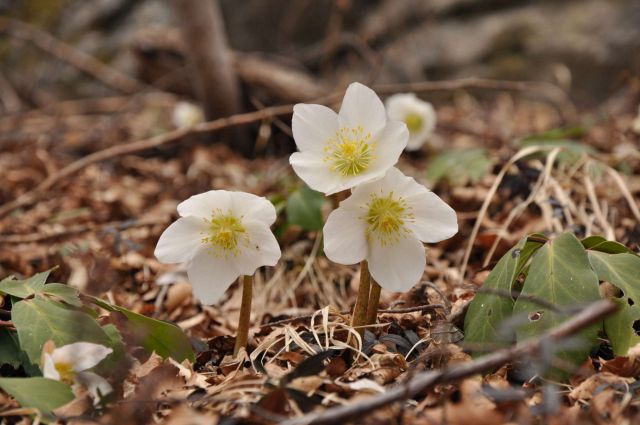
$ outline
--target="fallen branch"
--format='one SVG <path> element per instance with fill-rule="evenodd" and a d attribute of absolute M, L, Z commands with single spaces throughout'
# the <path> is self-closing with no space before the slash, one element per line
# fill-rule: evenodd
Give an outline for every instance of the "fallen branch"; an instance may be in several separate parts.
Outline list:
<path fill-rule="evenodd" d="M 42 50 L 71 65 L 91 75 L 108 86 L 121 92 L 131 94 L 143 90 L 146 86 L 142 83 L 127 75 L 101 62 L 93 57 L 58 39 L 44 31 L 21 21 L 0 16 L 0 33 L 5 32 L 17 39 L 30 42 Z"/>
<path fill-rule="evenodd" d="M 0 234 L 0 244 L 15 244 L 41 242 L 47 240 L 61 238 L 88 232 L 110 231 L 109 230 L 121 231 L 132 228 L 165 224 L 169 221 L 169 217 L 162 219 L 131 220 L 103 223 L 101 224 L 91 223 L 71 226 L 67 228 L 49 233 L 39 232 L 24 234 L 8 234 L 4 235 Z"/>
<path fill-rule="evenodd" d="M 424 305 L 404 308 L 396 309 L 379 309 L 377 314 L 402 314 L 420 311 L 421 312 L 429 310 L 434 311 L 438 309 L 446 310 L 445 306 L 441 304 L 430 304 L 428 305 Z M 271 322 L 261 325 L 260 328 L 275 326 L 292 323 L 299 321 L 311 319 L 317 313 L 310 313 L 312 314 L 303 315 Z M 335 313 L 330 312 L 329 315 L 345 315 L 351 313 L 351 310 L 345 310 Z"/>
<path fill-rule="evenodd" d="M 270 107 L 256 111 L 232 116 L 198 124 L 189 128 L 179 129 L 143 140 L 121 145 L 113 146 L 86 156 L 70 164 L 46 179 L 34 188 L 13 201 L 8 202 L 0 206 L 0 218 L 18 208 L 30 205 L 37 201 L 39 197 L 61 180 L 74 174 L 89 165 L 124 155 L 141 152 L 177 141 L 190 134 L 216 131 L 230 127 L 256 122 L 276 116 L 292 114 L 293 104 Z M 380 93 L 390 93 L 406 91 L 424 91 L 455 90 L 469 88 L 481 88 L 499 90 L 534 91 L 540 88 L 541 84 L 545 86 L 554 86 L 550 84 L 529 81 L 521 82 L 515 82 L 474 78 L 466 79 L 383 85 L 373 87 Z M 340 100 L 345 90 L 338 90 L 324 97 L 310 100 L 311 103 L 332 104 Z M 510 165 L 523 152 L 532 153 L 540 149 L 535 147 L 524 149 L 511 160 Z M 466 252 L 463 264 L 463 276 L 470 253 Z M 475 235 L 472 235 L 471 241 L 475 240 Z M 481 220 L 477 220 L 477 227 Z M 472 244 L 466 249 L 469 251 Z"/>
<path fill-rule="evenodd" d="M 579 331 L 595 323 L 616 310 L 616 306 L 608 301 L 602 300 L 590 305 L 570 319 L 539 337 L 530 339 L 507 349 L 503 349 L 481 357 L 476 360 L 449 368 L 419 373 L 405 384 L 392 388 L 381 394 L 356 403 L 335 407 L 319 413 L 313 413 L 281 422 L 282 425 L 314 425 L 336 423 L 342 423 L 357 416 L 362 418 L 374 410 L 402 400 L 410 398 L 431 388 L 437 384 L 456 381 L 473 375 L 499 367 L 515 358 L 532 355 L 540 350 L 542 346 L 555 342 L 565 337 L 573 335 Z"/>
<path fill-rule="evenodd" d="M 210 132 L 225 128 L 259 121 L 273 116 L 291 114 L 293 105 L 282 105 L 244 114 L 240 114 L 199 124 L 189 128 L 179 129 L 143 140 L 131 143 L 113 146 L 103 150 L 95 152 L 76 161 L 63 168 L 43 181 L 33 189 L 14 200 L 0 206 L 0 218 L 18 208 L 30 205 L 38 200 L 40 196 L 44 194 L 58 182 L 74 174 L 80 170 L 92 164 L 120 156 L 139 152 L 165 145 L 178 140 L 189 134 Z"/>

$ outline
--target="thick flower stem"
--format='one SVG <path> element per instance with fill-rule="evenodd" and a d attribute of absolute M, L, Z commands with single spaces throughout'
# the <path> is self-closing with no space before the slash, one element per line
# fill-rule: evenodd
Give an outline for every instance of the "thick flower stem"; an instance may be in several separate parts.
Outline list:
<path fill-rule="evenodd" d="M 359 286 L 356 303 L 353 314 L 351 326 L 357 328 L 358 333 L 362 336 L 364 335 L 364 328 L 361 327 L 365 325 L 365 323 L 367 316 L 367 308 L 369 299 L 370 285 L 370 275 L 367 262 L 362 260 L 361 265 Z"/>
<path fill-rule="evenodd" d="M 370 293 L 368 301 L 367 313 L 366 320 L 366 325 L 373 325 L 376 323 L 380 297 L 381 293 L 381 288 L 378 283 L 371 279 L 370 289 Z"/>
<path fill-rule="evenodd" d="M 234 351 L 234 356 L 237 356 L 241 348 L 246 348 L 247 343 L 250 320 L 252 297 L 252 276 L 243 276 L 242 278 L 243 288 L 241 306 Z"/>

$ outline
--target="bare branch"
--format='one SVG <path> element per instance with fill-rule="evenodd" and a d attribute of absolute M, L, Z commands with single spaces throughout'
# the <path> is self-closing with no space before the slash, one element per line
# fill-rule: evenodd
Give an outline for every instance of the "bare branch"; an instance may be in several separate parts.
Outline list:
<path fill-rule="evenodd" d="M 555 342 L 565 337 L 573 335 L 577 332 L 599 321 L 616 310 L 616 306 L 608 301 L 602 300 L 592 304 L 570 319 L 541 336 L 537 338 L 530 339 L 507 349 L 503 349 L 481 357 L 474 361 L 454 366 L 456 367 L 425 372 L 418 374 L 405 384 L 392 388 L 381 394 L 359 402 L 329 409 L 323 412 L 310 414 L 284 421 L 281 425 L 314 425 L 336 423 L 340 423 L 357 416 L 361 418 L 375 410 L 388 405 L 414 396 L 438 384 L 455 381 L 489 370 L 496 368 L 518 357 L 534 354 L 540 350 L 543 345 Z"/>

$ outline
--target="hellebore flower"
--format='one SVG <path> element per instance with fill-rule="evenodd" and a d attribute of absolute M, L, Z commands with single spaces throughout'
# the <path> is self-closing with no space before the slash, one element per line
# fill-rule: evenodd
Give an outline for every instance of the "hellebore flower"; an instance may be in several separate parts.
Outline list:
<path fill-rule="evenodd" d="M 388 169 L 396 163 L 407 143 L 410 134 L 404 122 L 388 120 L 383 103 L 372 89 L 358 83 L 352 83 L 347 90 L 338 114 L 325 106 L 310 104 L 295 104 L 292 122 L 293 135 L 299 151 L 291 155 L 290 162 L 297 175 L 311 188 L 329 195 L 351 188 L 359 184 L 382 178 Z"/>
<path fill-rule="evenodd" d="M 42 371 L 45 378 L 61 381 L 74 386 L 80 385 L 85 387 L 96 402 L 103 396 L 113 391 L 112 387 L 106 379 L 88 370 L 94 367 L 112 353 L 112 349 L 99 344 L 84 342 L 73 343 L 57 348 L 50 341 L 44 346 L 42 360 L 43 364 Z"/>
<path fill-rule="evenodd" d="M 350 197 L 340 203 L 339 207 L 330 214 L 323 230 L 324 238 L 324 249 L 328 259 L 341 264 L 354 264 L 366 259 L 371 276 L 380 286 L 390 291 L 403 292 L 408 290 L 420 280 L 426 264 L 423 242 L 434 243 L 451 237 L 459 230 L 455 211 L 435 194 L 394 167 L 382 179 L 356 187 Z"/>
<path fill-rule="evenodd" d="M 263 197 L 259 197 L 249 193 L 220 190 L 212 190 L 192 197 L 179 204 L 177 208 L 180 218 L 166 229 L 160 237 L 154 254 L 162 263 L 187 263 L 187 273 L 193 288 L 194 295 L 204 304 L 215 304 L 222 296 L 228 287 L 241 275 L 253 275 L 258 267 L 265 265 L 274 266 L 280 257 L 281 251 L 276 239 L 269 229 L 276 219 L 276 212 L 273 204 Z"/>
<path fill-rule="evenodd" d="M 385 102 L 389 119 L 403 121 L 407 126 L 409 130 L 409 140 L 405 149 L 408 151 L 414 151 L 420 149 L 425 142 L 432 136 L 437 120 L 436 112 L 431 104 L 418 98 L 412 93 L 391 95 Z"/>

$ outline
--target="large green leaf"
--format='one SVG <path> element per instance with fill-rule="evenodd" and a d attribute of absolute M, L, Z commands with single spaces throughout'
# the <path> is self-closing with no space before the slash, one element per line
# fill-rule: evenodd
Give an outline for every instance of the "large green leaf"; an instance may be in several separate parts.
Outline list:
<path fill-rule="evenodd" d="M 483 288 L 501 292 L 501 294 L 491 293 L 477 293 L 470 305 L 465 318 L 465 343 L 479 346 L 484 345 L 494 347 L 498 345 L 510 343 L 511 338 L 508 332 L 501 332 L 500 327 L 512 313 L 514 303 L 513 298 L 504 294 L 511 292 L 515 280 L 529 259 L 543 244 L 540 239 L 530 240 L 524 238 L 501 258 L 484 282 Z"/>
<path fill-rule="evenodd" d="M 91 342 L 107 346 L 111 346 L 111 339 L 94 319 L 89 315 L 81 311 L 70 308 L 56 301 L 39 296 L 34 298 L 23 300 L 14 305 L 12 311 L 12 320 L 17 330 L 21 347 L 27 354 L 32 363 L 39 364 L 43 345 L 48 340 L 52 340 L 57 347 L 80 341 Z"/>
<path fill-rule="evenodd" d="M 98 306 L 108 311 L 121 313 L 127 320 L 127 329 L 133 337 L 137 339 L 142 347 L 149 352 L 155 352 L 164 358 L 169 357 L 180 362 L 186 359 L 193 362 L 195 358 L 189 339 L 179 327 L 173 324 L 150 318 L 133 312 L 124 308 L 110 304 L 98 298 L 92 297 L 92 301 Z"/>
<path fill-rule="evenodd" d="M 488 156 L 485 149 L 479 148 L 477 149 L 464 149 L 447 151 L 436 156 L 430 160 L 427 166 L 427 179 L 435 183 L 443 179 L 448 181 L 453 185 L 459 185 L 466 184 L 468 181 L 475 182 L 479 181 L 487 172 L 493 163 L 492 159 Z"/>
<path fill-rule="evenodd" d="M 74 399 L 74 395 L 69 385 L 59 381 L 38 377 L 32 378 L 0 378 L 0 387 L 6 392 L 14 397 L 20 404 L 24 408 L 30 408 L 37 409 L 46 419 L 51 420 L 55 419 L 50 412 L 68 403 Z"/>
<path fill-rule="evenodd" d="M 612 344 L 615 354 L 620 355 L 626 355 L 629 349 L 640 342 L 640 338 L 634 330 L 634 323 L 640 319 L 640 259 L 637 255 L 628 253 L 614 254 L 596 251 L 588 251 L 589 259 L 600 280 L 609 282 L 614 285 L 624 293 L 618 303 L 620 307 L 619 311 L 605 320 L 605 331 Z"/>
<path fill-rule="evenodd" d="M 320 230 L 323 226 L 322 212 L 321 210 L 322 206 L 325 201 L 325 197 L 318 192 L 312 190 L 305 186 L 292 193 L 288 198 L 286 208 L 287 220 L 289 224 L 297 225 L 308 231 L 315 231 Z"/>
<path fill-rule="evenodd" d="M 591 267 L 586 251 L 578 239 L 570 233 L 564 233 L 541 248 L 533 258 L 520 296 L 514 306 L 514 315 L 520 315 L 526 318 L 526 322 L 517 329 L 517 340 L 522 341 L 529 338 L 538 336 L 565 321 L 570 313 L 566 312 L 568 308 L 592 302 L 600 298 L 598 279 Z M 586 359 L 597 336 L 598 326 L 592 326 L 579 333 L 580 346 L 568 348 L 558 347 L 555 353 L 560 360 L 577 365 Z M 555 305 L 559 311 L 554 311 L 532 301 L 531 297 L 540 299 Z M 553 375 L 564 375 L 558 370 L 552 370 Z"/>
<path fill-rule="evenodd" d="M 10 276 L 0 281 L 0 293 L 4 293 L 19 298 L 26 298 L 35 294 L 42 290 L 49 275 L 53 269 L 36 274 L 29 278 L 24 280 L 15 280 L 13 276 Z"/>

